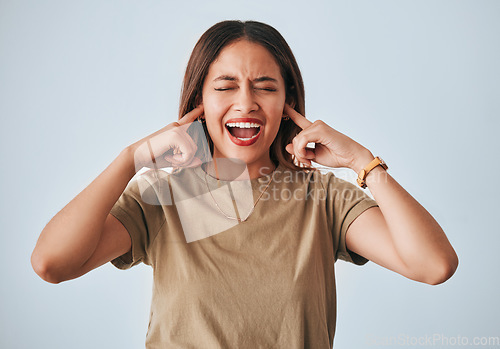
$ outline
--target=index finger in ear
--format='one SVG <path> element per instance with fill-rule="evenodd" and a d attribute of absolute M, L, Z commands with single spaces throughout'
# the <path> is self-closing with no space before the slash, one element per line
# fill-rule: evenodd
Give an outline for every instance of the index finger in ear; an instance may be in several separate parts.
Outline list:
<path fill-rule="evenodd" d="M 183 125 L 194 122 L 197 118 L 203 114 L 204 110 L 202 103 L 195 108 L 183 116 L 178 122 L 179 125 Z"/>
<path fill-rule="evenodd" d="M 311 125 L 312 125 L 312 122 L 308 120 L 302 115 L 292 108 L 287 104 L 285 104 L 285 106 L 284 110 L 289 117 L 291 118 L 294 123 L 300 127 L 300 128 L 305 129 Z"/>

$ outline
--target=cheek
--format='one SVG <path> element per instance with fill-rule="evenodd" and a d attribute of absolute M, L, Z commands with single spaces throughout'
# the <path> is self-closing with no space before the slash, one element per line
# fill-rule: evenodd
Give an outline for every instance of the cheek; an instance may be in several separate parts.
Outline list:
<path fill-rule="evenodd" d="M 277 133 L 279 129 L 284 110 L 285 101 L 285 97 L 281 95 L 279 99 L 278 97 L 273 103 L 269 105 L 268 112 L 268 114 L 272 120 L 272 123 L 273 133 Z"/>
<path fill-rule="evenodd" d="M 285 102 L 285 98 L 278 98 L 268 105 L 267 110 L 268 115 L 270 115 L 273 119 L 277 119 L 280 120 L 283 114 L 284 110 Z"/>
<path fill-rule="evenodd" d="M 203 98 L 204 113 L 206 118 L 211 119 L 218 118 L 222 118 L 229 108 L 228 104 L 224 100 L 220 98 L 216 98 L 212 96 L 208 96 Z"/>
<path fill-rule="evenodd" d="M 207 129 L 213 141 L 214 140 L 219 139 L 221 135 L 222 130 L 221 125 L 221 121 L 225 113 L 225 109 L 224 104 L 218 98 L 214 98 L 211 96 L 204 96 L 203 101 L 204 110 L 204 114 L 206 122 Z"/>
<path fill-rule="evenodd" d="M 279 95 L 274 97 L 271 103 L 272 112 L 282 114 L 283 112 L 284 106 L 286 101 L 286 97 L 284 93 L 280 93 Z"/>

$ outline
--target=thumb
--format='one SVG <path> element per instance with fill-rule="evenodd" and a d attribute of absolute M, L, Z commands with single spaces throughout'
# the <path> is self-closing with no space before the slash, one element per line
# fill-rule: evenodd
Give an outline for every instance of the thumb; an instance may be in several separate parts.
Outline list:
<path fill-rule="evenodd" d="M 293 144 L 291 143 L 289 144 L 285 147 L 285 149 L 286 151 L 293 155 L 294 154 L 293 149 L 294 151 Z"/>

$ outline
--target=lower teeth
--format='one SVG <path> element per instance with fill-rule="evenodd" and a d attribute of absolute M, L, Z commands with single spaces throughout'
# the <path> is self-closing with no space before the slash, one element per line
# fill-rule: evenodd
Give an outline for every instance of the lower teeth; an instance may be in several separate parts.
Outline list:
<path fill-rule="evenodd" d="M 230 133 L 231 136 L 239 140 L 243 141 L 247 141 L 255 138 L 259 135 L 260 131 L 260 127 L 257 131 L 256 134 L 251 137 L 246 138 L 240 137 L 238 137 L 232 134 L 232 131 L 231 133 L 230 128 L 227 128 L 229 133 Z"/>
<path fill-rule="evenodd" d="M 250 140 L 256 138 L 259 133 L 255 134 L 254 136 L 247 138 L 245 138 L 234 136 L 233 137 L 238 139 L 244 141 Z"/>

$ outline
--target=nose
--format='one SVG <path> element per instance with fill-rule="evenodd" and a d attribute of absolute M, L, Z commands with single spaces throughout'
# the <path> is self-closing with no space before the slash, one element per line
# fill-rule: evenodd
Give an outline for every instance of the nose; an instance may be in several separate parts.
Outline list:
<path fill-rule="evenodd" d="M 244 114 L 248 114 L 254 111 L 258 110 L 259 107 L 256 101 L 255 96 L 253 89 L 249 86 L 240 86 L 236 95 L 235 94 L 235 99 L 233 107 L 238 111 Z"/>

